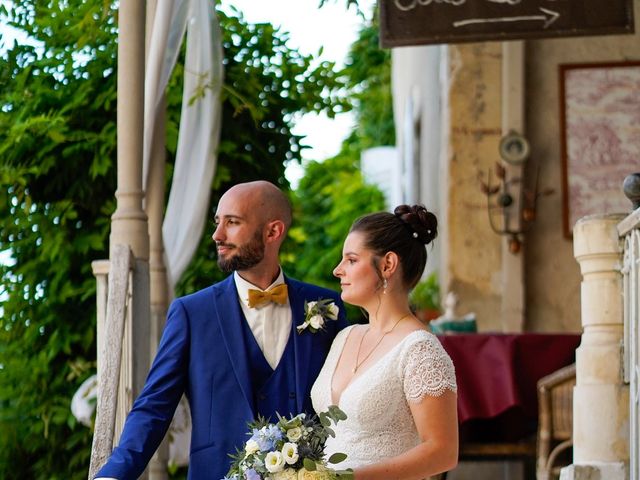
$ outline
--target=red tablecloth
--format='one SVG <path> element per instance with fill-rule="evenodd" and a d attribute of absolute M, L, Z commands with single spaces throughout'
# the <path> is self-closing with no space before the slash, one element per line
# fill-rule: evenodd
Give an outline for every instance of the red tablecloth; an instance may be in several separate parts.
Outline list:
<path fill-rule="evenodd" d="M 439 336 L 441 343 L 452 359 L 455 367 L 458 387 L 458 413 L 462 437 L 471 440 L 511 441 L 534 432 L 538 415 L 537 398 L 537 380 L 575 361 L 575 350 L 580 342 L 580 334 L 549 334 L 525 333 L 521 334 L 460 334 Z"/>

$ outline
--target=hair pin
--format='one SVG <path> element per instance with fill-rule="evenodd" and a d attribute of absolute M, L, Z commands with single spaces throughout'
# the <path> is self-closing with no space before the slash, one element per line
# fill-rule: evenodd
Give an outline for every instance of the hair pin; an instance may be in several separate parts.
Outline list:
<path fill-rule="evenodd" d="M 413 232 L 413 236 L 414 238 L 418 238 L 418 234 L 417 232 Z"/>

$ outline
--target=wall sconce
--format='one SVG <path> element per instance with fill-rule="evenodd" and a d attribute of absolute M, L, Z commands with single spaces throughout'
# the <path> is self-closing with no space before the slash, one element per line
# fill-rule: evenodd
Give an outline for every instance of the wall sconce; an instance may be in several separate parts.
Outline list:
<path fill-rule="evenodd" d="M 529 230 L 536 216 L 536 203 L 538 195 L 554 193 L 552 189 L 542 193 L 538 193 L 538 168 L 536 164 L 533 174 L 534 178 L 533 189 L 524 188 L 523 179 L 524 167 L 530 153 L 529 143 L 523 136 L 514 131 L 510 132 L 502 138 L 499 145 L 499 153 L 502 159 L 508 166 L 503 165 L 500 161 L 495 164 L 495 174 L 499 182 L 494 186 L 491 176 L 491 170 L 488 171 L 488 183 L 481 182 L 481 189 L 487 199 L 487 207 L 490 226 L 496 234 L 509 236 L 508 243 L 510 252 L 516 254 L 520 252 L 522 243 L 522 235 Z"/>

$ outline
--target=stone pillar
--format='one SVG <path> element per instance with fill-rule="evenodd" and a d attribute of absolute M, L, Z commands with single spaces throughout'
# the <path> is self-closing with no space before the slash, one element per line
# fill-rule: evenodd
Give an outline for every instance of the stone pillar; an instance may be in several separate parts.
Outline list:
<path fill-rule="evenodd" d="M 509 41 L 502 44 L 503 51 L 502 68 L 502 136 L 508 135 L 512 130 L 524 135 L 524 92 L 525 88 L 524 75 L 524 41 Z M 524 263 L 524 248 L 526 244 L 520 247 L 520 251 L 516 253 L 512 252 L 510 245 L 511 240 L 510 236 L 503 236 L 502 241 L 502 272 L 501 323 L 503 332 L 520 332 L 524 331 L 525 306 Z M 513 202 L 505 219 L 505 228 L 517 231 L 521 230 L 522 182 L 513 186 Z M 501 163 L 505 170 L 508 178 L 523 178 L 524 169 L 523 165 L 513 165 L 503 161 Z"/>
<path fill-rule="evenodd" d="M 453 291 L 458 295 L 461 310 L 475 312 L 479 331 L 502 331 L 501 316 L 503 291 L 502 270 L 502 238 L 492 231 L 487 216 L 486 197 L 481 188 L 481 180 L 487 181 L 488 172 L 493 171 L 499 156 L 498 148 L 502 131 L 502 90 L 501 86 L 502 64 L 502 50 L 500 42 L 447 45 L 447 89 L 444 103 L 445 119 L 443 147 L 446 155 L 442 162 L 446 172 L 443 183 L 446 193 L 441 205 L 446 205 L 439 232 L 443 264 L 441 287 L 443 292 Z"/>
<path fill-rule="evenodd" d="M 576 353 L 576 385 L 574 389 L 573 412 L 573 465 L 562 469 L 561 480 L 590 479 L 625 480 L 628 476 L 629 452 L 629 387 L 624 383 L 622 350 L 623 336 L 623 315 L 621 261 L 621 244 L 616 227 L 623 215 L 595 215 L 579 219 L 574 229 L 574 255 L 580 266 L 583 279 L 581 285 L 581 306 L 583 331 L 581 344 Z"/>
<path fill-rule="evenodd" d="M 150 321 L 149 278 L 149 238 L 147 216 L 142 207 L 144 194 L 142 186 L 143 121 L 145 41 L 145 2 L 138 0 L 120 0 L 118 17 L 119 23 L 117 89 L 117 170 L 116 210 L 112 216 L 110 242 L 111 251 L 116 244 L 128 245 L 135 259 L 131 283 L 130 299 L 123 341 L 121 380 L 118 397 L 115 443 L 119 437 L 126 413 L 130 410 L 134 399 L 140 392 L 149 369 L 149 325 Z"/>

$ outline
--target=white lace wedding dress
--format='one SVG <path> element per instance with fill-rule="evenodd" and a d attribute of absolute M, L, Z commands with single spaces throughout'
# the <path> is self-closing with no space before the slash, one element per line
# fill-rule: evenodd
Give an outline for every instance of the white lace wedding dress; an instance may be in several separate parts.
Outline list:
<path fill-rule="evenodd" d="M 398 455 L 418 445 L 419 437 L 409 407 L 409 402 L 419 402 L 425 395 L 438 396 L 449 390 L 456 391 L 455 371 L 452 361 L 435 336 L 423 329 L 411 333 L 348 385 L 344 390 L 337 404 L 349 417 L 333 426 L 336 436 L 328 438 L 325 450 L 327 457 L 336 452 L 347 453 L 347 459 L 334 467 L 338 468 L 352 468 L 377 462 L 383 459 Z M 347 337 L 354 326 L 350 326 L 341 331 L 336 337 L 323 367 L 311 391 L 313 406 L 318 413 L 324 411 L 333 404 L 331 388 L 332 377 Z"/>

